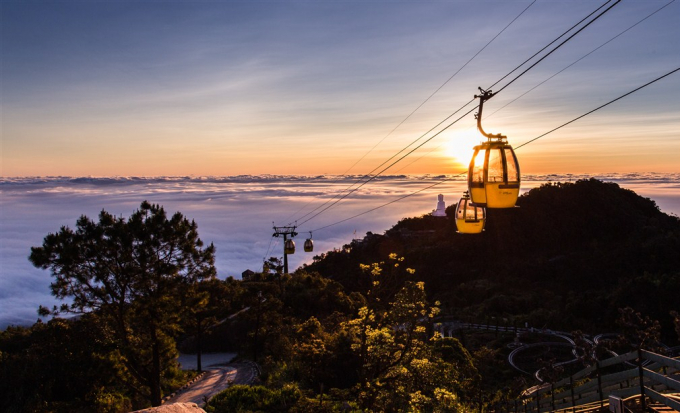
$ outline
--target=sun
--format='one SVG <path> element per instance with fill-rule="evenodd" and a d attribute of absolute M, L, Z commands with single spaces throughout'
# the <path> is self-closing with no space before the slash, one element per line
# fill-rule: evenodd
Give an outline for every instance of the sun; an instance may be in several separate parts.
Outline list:
<path fill-rule="evenodd" d="M 478 137 L 472 134 L 458 135 L 449 136 L 443 145 L 442 151 L 445 156 L 452 159 L 453 162 L 459 164 L 464 167 L 467 167 L 474 152 L 473 147 L 479 143 Z"/>

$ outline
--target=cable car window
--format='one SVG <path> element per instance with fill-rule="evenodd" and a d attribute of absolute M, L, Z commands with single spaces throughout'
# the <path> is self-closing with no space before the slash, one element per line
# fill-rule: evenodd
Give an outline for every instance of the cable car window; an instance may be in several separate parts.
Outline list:
<path fill-rule="evenodd" d="M 477 208 L 473 206 L 469 205 L 468 205 L 466 209 L 466 214 L 465 219 L 468 220 L 476 220 L 480 218 L 479 214 L 475 214 Z"/>
<path fill-rule="evenodd" d="M 488 174 L 488 182 L 503 182 L 503 165 L 501 152 L 501 148 L 489 148 Z"/>
<path fill-rule="evenodd" d="M 459 219 L 464 217 L 465 207 L 464 200 L 460 200 L 459 203 L 459 204 L 456 210 L 457 211 L 457 215 Z"/>
<path fill-rule="evenodd" d="M 519 175 L 513 151 L 511 148 L 505 148 L 505 154 L 507 165 L 508 182 L 519 182 Z"/>
<path fill-rule="evenodd" d="M 472 176 L 471 182 L 480 183 L 484 183 L 484 160 L 485 150 L 477 150 L 472 160 L 472 165 L 473 165 L 471 169 L 472 173 L 471 178 Z"/>

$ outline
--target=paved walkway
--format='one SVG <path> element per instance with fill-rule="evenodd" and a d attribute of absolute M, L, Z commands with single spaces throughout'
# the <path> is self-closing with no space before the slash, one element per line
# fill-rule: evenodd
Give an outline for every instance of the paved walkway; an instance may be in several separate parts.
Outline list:
<path fill-rule="evenodd" d="M 256 379 L 258 375 L 257 368 L 253 363 L 232 363 L 221 366 L 211 366 L 201 378 L 195 382 L 188 388 L 177 394 L 163 404 L 180 403 L 195 403 L 203 408 L 207 399 L 208 400 L 216 394 L 234 384 L 252 384 Z"/>

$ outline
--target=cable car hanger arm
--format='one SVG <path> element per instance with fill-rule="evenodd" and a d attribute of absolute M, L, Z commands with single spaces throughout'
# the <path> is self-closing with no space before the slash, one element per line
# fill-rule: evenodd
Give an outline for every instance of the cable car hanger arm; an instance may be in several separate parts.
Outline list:
<path fill-rule="evenodd" d="M 482 94 L 473 96 L 480 99 L 479 110 L 475 117 L 477 120 L 477 127 L 480 133 L 484 136 L 488 138 L 489 140 L 494 139 L 502 140 L 503 139 L 507 139 L 506 135 L 498 134 L 493 134 L 485 132 L 482 127 L 481 123 L 482 117 L 483 105 L 485 101 L 491 99 L 495 94 L 490 90 L 485 90 L 480 87 L 478 88 Z"/>

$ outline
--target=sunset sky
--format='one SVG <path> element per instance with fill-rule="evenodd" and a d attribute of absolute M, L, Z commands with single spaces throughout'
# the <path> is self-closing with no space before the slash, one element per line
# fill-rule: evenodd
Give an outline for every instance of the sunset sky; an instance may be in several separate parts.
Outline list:
<path fill-rule="evenodd" d="M 472 99 L 479 86 L 488 87 L 606 1 L 391 1 L 1 1 L 1 176 L 160 176 L 262 174 L 342 174 L 384 138 L 351 172 L 366 173 Z M 670 2 L 666 0 L 625 0 L 485 105 L 485 130 L 505 134 L 516 147 L 680 66 L 680 1 L 671 4 L 511 104 L 504 106 Z M 680 71 L 518 151 L 523 173 L 680 172 Z M 480 140 L 472 113 L 386 173 L 449 174 L 463 172 L 472 146 Z M 393 133 L 389 133 L 530 4 L 530 8 Z"/>

